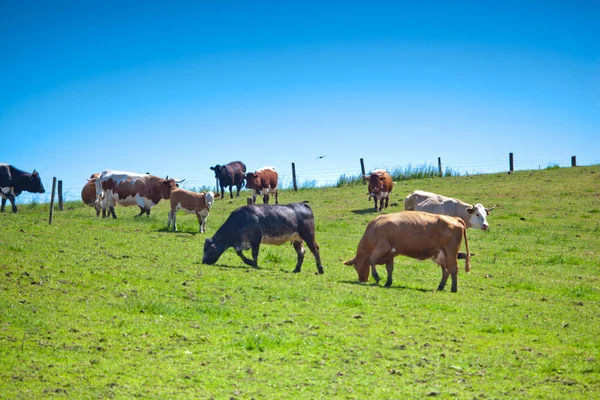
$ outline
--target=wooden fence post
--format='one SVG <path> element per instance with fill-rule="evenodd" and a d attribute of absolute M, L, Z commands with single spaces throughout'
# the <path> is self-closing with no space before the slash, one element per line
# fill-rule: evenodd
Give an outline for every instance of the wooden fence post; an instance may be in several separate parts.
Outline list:
<path fill-rule="evenodd" d="M 218 178 L 214 178 L 216 179 L 215 188 L 215 193 L 219 193 L 219 180 Z"/>
<path fill-rule="evenodd" d="M 513 152 L 509 153 L 509 173 L 512 173 L 514 170 L 514 163 Z"/>
<path fill-rule="evenodd" d="M 62 190 L 63 184 L 62 180 L 58 180 L 58 194 L 59 210 L 62 211 L 64 210 L 63 201 L 63 195 Z"/>
<path fill-rule="evenodd" d="M 295 164 L 296 163 L 292 162 L 292 170 L 293 184 L 293 188 L 296 193 L 297 191 L 297 184 L 296 175 Z"/>
<path fill-rule="evenodd" d="M 366 174 L 364 164 L 364 162 L 363 158 L 360 158 L 361 170 L 362 174 L 362 178 L 363 184 L 366 184 L 366 180 L 365 176 Z"/>
<path fill-rule="evenodd" d="M 439 173 L 440 177 L 443 177 L 442 166 L 441 161 L 441 157 L 438 157 L 438 163 Z"/>
<path fill-rule="evenodd" d="M 576 160 L 576 156 L 572 156 L 571 159 L 571 165 L 572 167 L 576 167 L 577 165 Z"/>
<path fill-rule="evenodd" d="M 53 223 L 52 222 L 53 217 L 54 201 L 54 197 L 56 189 L 57 179 L 56 177 L 53 177 L 53 182 L 52 189 L 50 206 L 49 217 L 49 224 Z"/>

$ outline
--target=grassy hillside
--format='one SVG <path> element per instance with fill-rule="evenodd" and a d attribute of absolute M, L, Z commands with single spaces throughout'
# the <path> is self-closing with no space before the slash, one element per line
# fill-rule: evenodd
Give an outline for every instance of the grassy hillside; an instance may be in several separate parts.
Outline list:
<path fill-rule="evenodd" d="M 441 273 L 436 264 L 397 257 L 393 285 L 389 290 L 372 282 L 358 285 L 356 271 L 341 262 L 353 256 L 366 224 L 376 216 L 362 186 L 280 192 L 280 202 L 308 200 L 315 214 L 318 241 L 326 272 L 317 276 L 313 255 L 307 252 L 302 273 L 292 275 L 296 255 L 291 245 L 261 247 L 258 270 L 246 267 L 231 249 L 213 266 L 201 265 L 203 241 L 214 233 L 233 209 L 246 204 L 245 197 L 217 201 L 209 217 L 207 234 L 200 234 L 195 216 L 179 214 L 179 233 L 166 232 L 167 202 L 160 203 L 148 218 L 133 219 L 138 209 L 117 207 L 118 220 L 96 218 L 94 210 L 79 203 L 69 203 L 48 226 L 48 205 L 21 205 L 19 214 L 0 214 L 0 398 L 357 398 L 513 398 L 594 398 L 600 393 L 600 166 L 404 181 L 396 185 L 388 212 L 402 211 L 404 196 L 417 188 L 497 207 L 489 218 L 490 232 L 468 230 L 473 259 L 471 273 L 459 272 L 458 293 L 435 292 Z M 384 284 L 386 268 L 379 268 Z"/>

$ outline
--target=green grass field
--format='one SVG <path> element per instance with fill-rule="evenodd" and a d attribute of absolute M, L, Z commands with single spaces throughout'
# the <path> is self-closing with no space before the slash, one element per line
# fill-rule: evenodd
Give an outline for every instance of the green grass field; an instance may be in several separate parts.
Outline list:
<path fill-rule="evenodd" d="M 467 275 L 461 260 L 457 293 L 435 292 L 441 273 L 435 263 L 396 257 L 393 287 L 384 289 L 385 268 L 379 268 L 383 284 L 358 284 L 355 269 L 341 263 L 353 256 L 367 223 L 376 216 L 363 185 L 280 192 L 280 202 L 309 201 L 314 211 L 325 275 L 317 275 L 313 256 L 307 251 L 302 273 L 292 275 L 296 255 L 291 245 L 261 247 L 258 270 L 246 267 L 230 248 L 215 266 L 201 265 L 203 240 L 213 235 L 232 210 L 247 203 L 245 197 L 217 201 L 208 217 L 208 234 L 200 234 L 195 216 L 179 213 L 177 233 L 165 231 L 169 203 L 161 202 L 148 218 L 133 219 L 138 207 L 116 208 L 119 219 L 96 219 L 94 210 L 79 203 L 67 203 L 63 212 L 57 211 L 49 226 L 47 204 L 20 205 L 19 214 L 0 214 L 0 398 L 146 398 L 285 399 L 346 398 L 350 399 L 453 398 L 542 398 L 587 399 L 600 397 L 600 165 L 472 176 L 458 176 L 402 181 L 395 186 L 387 213 L 403 211 L 403 197 L 417 188 L 497 207 L 489 217 L 490 232 L 468 230 L 473 270 Z"/>

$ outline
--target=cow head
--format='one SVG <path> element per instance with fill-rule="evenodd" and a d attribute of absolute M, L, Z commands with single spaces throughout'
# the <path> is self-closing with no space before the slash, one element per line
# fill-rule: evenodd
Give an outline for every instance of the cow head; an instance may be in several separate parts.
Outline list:
<path fill-rule="evenodd" d="M 477 204 L 468 208 L 467 211 L 470 217 L 469 220 L 470 225 L 474 228 L 477 229 L 487 230 L 489 227 L 486 217 L 492 209 L 487 209 L 481 204 Z"/>
<path fill-rule="evenodd" d="M 178 187 L 178 184 L 184 181 L 185 181 L 185 179 L 181 180 L 176 180 L 172 178 L 169 178 L 167 174 L 167 177 L 159 183 L 159 190 L 160 194 L 163 199 L 169 199 L 172 190 Z"/>
<path fill-rule="evenodd" d="M 225 249 L 223 249 L 219 246 L 212 239 L 208 238 L 205 241 L 203 251 L 203 256 L 202 263 L 211 265 L 217 262 L 220 257 Z"/>
<path fill-rule="evenodd" d="M 222 172 L 226 170 L 225 167 L 218 164 L 216 166 L 212 167 L 209 168 L 215 172 L 215 178 L 219 178 L 221 176 Z"/>
<path fill-rule="evenodd" d="M 42 183 L 38 172 L 34 170 L 31 175 L 27 184 L 28 187 L 26 189 L 27 191 L 35 193 L 45 193 L 45 190 Z"/>
<path fill-rule="evenodd" d="M 252 172 L 250 172 L 245 175 L 246 184 L 246 188 L 251 189 L 259 189 L 261 186 L 260 176 Z"/>
<path fill-rule="evenodd" d="M 383 173 L 379 172 L 373 172 L 369 175 L 364 175 L 365 179 L 369 180 L 369 188 L 372 192 L 368 194 L 374 193 L 378 193 L 382 190 L 384 182 L 385 182 L 385 176 Z"/>

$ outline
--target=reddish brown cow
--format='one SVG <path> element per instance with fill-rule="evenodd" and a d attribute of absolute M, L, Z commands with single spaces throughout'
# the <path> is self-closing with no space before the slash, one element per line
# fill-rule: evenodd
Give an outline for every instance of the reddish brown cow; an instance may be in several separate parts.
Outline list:
<path fill-rule="evenodd" d="M 147 174 L 140 174 L 128 172 L 106 170 L 102 172 L 99 178 L 95 179 L 96 193 L 98 199 L 104 194 L 104 198 L 102 201 L 102 213 L 104 218 L 108 209 L 113 218 L 117 218 L 113 208 L 117 204 L 124 206 L 131 206 L 138 205 L 140 209 L 139 217 L 145 213 L 149 216 L 151 208 L 155 205 L 162 199 L 169 199 L 171 191 L 176 188 L 178 183 L 184 180 L 178 181 L 174 179 L 162 178 Z"/>
<path fill-rule="evenodd" d="M 457 292 L 458 254 L 463 236 L 465 240 L 466 254 L 465 269 L 467 273 L 470 269 L 470 258 L 465 223 L 459 218 L 438 215 L 417 211 L 405 211 L 403 212 L 381 215 L 369 223 L 359 243 L 356 256 L 352 259 L 345 262 L 346 265 L 354 265 L 360 281 L 365 283 L 368 279 L 370 266 L 374 280 L 379 281 L 379 276 L 376 270 L 376 265 L 385 264 L 388 276 L 385 286 L 389 287 L 392 283 L 393 261 L 395 256 L 402 255 L 421 260 L 431 259 L 442 268 L 442 277 L 437 290 L 443 290 L 449 275 L 452 279 L 452 292 Z"/>
<path fill-rule="evenodd" d="M 171 190 L 170 199 L 171 210 L 168 215 L 168 223 L 167 230 L 173 222 L 173 230 L 177 232 L 176 215 L 177 211 L 181 209 L 188 213 L 192 213 L 196 214 L 198 220 L 200 233 L 204 233 L 206 230 L 206 221 L 213 203 L 215 199 L 220 197 L 219 192 L 215 195 L 212 191 L 199 193 L 178 188 Z"/>
<path fill-rule="evenodd" d="M 96 215 L 99 216 L 101 209 L 101 205 L 96 195 L 95 181 L 100 175 L 99 173 L 95 173 L 90 176 L 88 182 L 84 186 L 81 193 L 81 196 L 83 203 L 91 207 L 94 207 L 96 211 Z"/>
<path fill-rule="evenodd" d="M 378 199 L 380 203 L 379 211 L 382 211 L 383 209 L 388 207 L 389 199 L 389 195 L 391 194 L 394 184 L 392 178 L 386 170 L 374 170 L 369 175 L 365 175 L 365 178 L 368 179 L 368 189 L 369 201 L 372 197 L 374 200 L 374 208 L 376 212 L 378 209 L 377 205 Z M 384 199 L 385 201 L 385 207 L 384 204 Z"/>
<path fill-rule="evenodd" d="M 277 191 L 278 181 L 278 175 L 273 167 L 264 167 L 254 172 L 246 173 L 246 187 L 252 190 L 252 198 L 254 204 L 258 193 L 262 195 L 264 204 L 268 204 L 270 195 L 274 195 L 275 197 L 276 204 L 278 204 L 278 195 Z"/>

